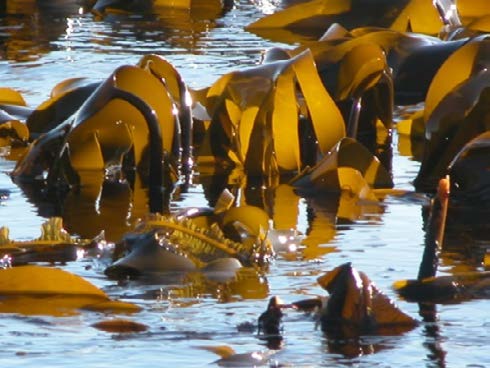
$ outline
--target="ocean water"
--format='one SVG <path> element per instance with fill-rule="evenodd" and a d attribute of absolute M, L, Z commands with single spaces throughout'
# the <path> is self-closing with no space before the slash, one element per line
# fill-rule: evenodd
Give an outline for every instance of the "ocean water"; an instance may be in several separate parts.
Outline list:
<path fill-rule="evenodd" d="M 487 355 L 490 326 L 489 302 L 484 299 L 436 306 L 436 322 L 424 323 L 400 336 L 362 336 L 360 340 L 331 343 L 318 328 L 313 317 L 292 311 L 285 312 L 282 344 L 272 349 L 252 331 L 238 327 L 254 323 L 267 306 L 269 297 L 276 295 L 288 302 L 326 294 L 315 281 L 319 275 L 345 262 L 366 273 L 373 282 L 405 312 L 420 321 L 419 305 L 400 300 L 392 288 L 394 281 L 416 277 L 424 248 L 424 212 L 429 200 L 428 196 L 414 193 L 412 183 L 420 165 L 405 148 L 407 143 L 393 131 L 392 169 L 395 187 L 408 191 L 405 196 L 389 196 L 375 205 L 355 205 L 350 219 L 339 218 L 339 203 L 303 198 L 284 186 L 270 194 L 265 188 L 251 188 L 243 197 L 277 215 L 272 219 L 304 235 L 308 247 L 303 248 L 298 240 L 299 251 L 281 251 L 264 275 L 243 274 L 244 284 L 224 285 L 210 282 L 197 275 L 181 278 L 162 278 L 157 280 L 118 282 L 108 279 L 102 272 L 110 260 L 98 254 L 57 266 L 84 277 L 113 297 L 133 302 L 142 308 L 141 312 L 124 317 L 148 326 L 147 332 L 127 334 L 104 332 L 91 325 L 115 316 L 86 311 L 61 317 L 8 313 L 0 314 L 0 335 L 3 342 L 0 357 L 1 366 L 44 367 L 64 366 L 103 367 L 111 366 L 138 367 L 152 365 L 183 367 L 212 366 L 220 358 L 205 347 L 227 345 L 240 355 L 264 351 L 272 354 L 264 365 L 302 367 L 490 367 L 490 359 Z M 261 38 L 244 30 L 244 26 L 279 7 L 281 1 L 237 0 L 230 10 L 222 12 L 211 7 L 193 12 L 159 8 L 148 14 L 112 14 L 101 18 L 93 15 L 78 1 L 26 1 L 10 2 L 10 13 L 0 17 L 0 87 L 11 87 L 21 92 L 29 106 L 36 107 L 49 97 L 50 89 L 67 77 L 85 77 L 96 82 L 106 79 L 117 66 L 137 63 L 141 56 L 150 53 L 161 54 L 173 64 L 190 88 L 206 88 L 224 73 L 257 65 L 266 49 L 275 46 L 292 47 Z M 62 203 L 47 202 L 11 181 L 10 174 L 16 162 L 5 156 L 0 159 L 0 189 L 3 194 L 0 204 L 0 225 L 9 227 L 11 239 L 26 240 L 39 237 L 41 224 L 51 215 L 61 213 L 67 230 L 72 234 L 87 238 L 104 229 L 109 241 L 116 241 L 146 209 L 132 207 L 123 188 L 94 204 L 72 194 Z M 460 237 L 449 230 L 449 235 L 466 250 L 441 255 L 439 274 L 450 274 L 459 270 L 481 269 L 481 265 L 468 254 L 468 248 L 485 245 L 489 240 Z M 197 172 L 189 188 L 174 198 L 172 209 L 210 205 L 207 193 L 212 183 Z M 244 356 L 238 363 L 253 366 Z"/>

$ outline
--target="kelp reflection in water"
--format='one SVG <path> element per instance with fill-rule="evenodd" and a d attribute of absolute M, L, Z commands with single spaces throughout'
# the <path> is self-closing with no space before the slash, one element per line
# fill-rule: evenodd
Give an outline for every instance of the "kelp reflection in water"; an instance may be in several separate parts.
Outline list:
<path fill-rule="evenodd" d="M 150 327 L 148 333 L 137 337 L 87 333 L 78 323 L 76 331 L 60 331 L 69 348 L 59 349 L 58 323 L 52 323 L 45 331 L 41 321 L 31 325 L 48 333 L 39 335 L 18 333 L 19 325 L 9 315 L 1 319 L 7 327 L 5 356 L 9 359 L 18 351 L 30 365 L 29 353 L 36 353 L 26 342 L 26 335 L 37 346 L 49 345 L 53 349 L 42 353 L 52 362 L 55 358 L 65 364 L 74 352 L 84 364 L 101 354 L 117 364 L 121 358 L 129 366 L 140 365 L 155 356 L 164 357 L 170 364 L 191 366 L 213 361 L 216 357 L 194 346 L 230 344 L 240 351 L 256 350 L 265 344 L 253 334 L 238 332 L 236 326 L 256 319 L 270 293 L 289 299 L 304 294 L 321 294 L 310 278 L 325 270 L 351 259 L 395 299 L 389 288 L 393 279 L 414 277 L 421 255 L 421 199 L 414 196 L 388 197 L 374 201 L 346 192 L 316 196 L 301 195 L 285 182 L 272 186 L 259 182 L 243 181 L 240 175 L 221 176 L 207 175 L 199 166 L 189 185 L 178 187 L 171 199 L 171 210 L 199 205 L 213 207 L 225 186 L 238 196 L 240 205 L 254 205 L 264 209 L 272 221 L 278 258 L 264 274 L 248 268 L 241 269 L 230 281 L 217 280 L 199 272 L 176 276 L 158 275 L 153 278 L 115 283 L 104 278 L 98 263 L 105 260 L 87 258 L 63 266 L 96 281 L 113 295 L 130 299 L 146 309 L 136 317 Z M 1 57 L 8 62 L 5 83 L 19 88 L 38 100 L 42 90 L 59 82 L 59 73 L 78 77 L 81 71 L 100 81 L 119 65 L 138 60 L 141 54 L 157 49 L 170 58 L 191 84 L 208 85 L 225 70 L 255 64 L 260 52 L 272 44 L 239 31 L 258 12 L 250 1 L 237 1 L 234 9 L 195 13 L 155 8 L 144 14 L 105 13 L 96 18 L 87 13 L 78 14 L 79 4 L 74 2 L 23 2 L 20 10 L 10 10 L 0 20 L 3 27 Z M 431 305 L 428 312 L 420 311 L 426 325 L 403 336 L 364 336 L 347 340 L 328 338 L 314 328 L 314 320 L 287 313 L 283 343 L 275 358 L 284 363 L 320 365 L 384 364 L 388 365 L 431 364 L 436 365 L 483 364 L 486 358 L 476 351 L 485 347 L 486 316 L 471 301 L 464 305 L 436 306 Z M 10 197 L 2 198 L 2 205 L 15 206 L 26 197 L 41 217 L 63 216 L 67 231 L 89 239 L 104 229 L 108 240 L 116 241 L 131 228 L 133 223 L 148 212 L 148 194 L 139 177 L 105 181 L 104 174 L 94 174 L 83 187 L 53 197 L 37 187 L 27 184 L 12 189 Z M 440 255 L 442 273 L 461 272 L 457 264 L 472 270 L 480 269 L 488 241 L 486 215 L 454 210 L 449 213 L 448 240 Z M 396 184 L 410 189 L 413 171 L 417 164 L 408 160 L 421 158 L 419 153 L 406 153 L 400 148 L 393 155 Z M 470 353 L 464 357 L 459 351 L 464 339 L 471 339 Z M 417 306 L 403 302 L 402 308 L 417 316 Z M 83 314 L 83 318 L 93 321 L 97 316 Z M 92 347 L 95 336 L 101 348 Z M 206 74 L 195 66 L 206 66 Z M 56 74 L 48 67 L 55 64 Z M 39 218 L 33 212 L 28 217 Z"/>

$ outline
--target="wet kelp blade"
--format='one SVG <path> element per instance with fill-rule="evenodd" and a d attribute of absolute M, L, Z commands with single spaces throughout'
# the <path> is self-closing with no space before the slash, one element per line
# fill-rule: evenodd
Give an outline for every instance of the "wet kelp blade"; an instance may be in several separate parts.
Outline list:
<path fill-rule="evenodd" d="M 425 109 L 424 113 L 425 121 L 429 121 L 431 115 L 436 107 L 443 98 L 445 96 L 452 91 L 459 85 L 474 74 L 478 73 L 485 68 L 490 47 L 490 40 L 485 36 L 481 36 L 471 40 L 466 44 L 454 52 L 439 68 L 430 85 L 425 102 Z"/>
<path fill-rule="evenodd" d="M 346 175 L 340 175 L 340 168 L 349 168 L 359 172 L 360 175 L 371 188 L 392 188 L 393 184 L 391 176 L 376 157 L 365 147 L 354 139 L 346 137 L 340 140 L 324 158 L 313 167 L 305 170 L 295 178 L 290 181 L 291 185 L 302 190 L 309 191 L 323 191 L 338 192 L 345 188 L 359 188 L 359 183 L 351 176 L 347 174 L 351 171 L 344 170 Z"/>
<path fill-rule="evenodd" d="M 451 178 L 453 191 L 452 196 L 459 201 L 460 204 L 471 206 L 477 205 L 478 209 L 486 208 L 490 202 L 490 173 L 489 171 L 490 163 L 489 159 L 490 155 L 490 131 L 486 131 L 470 141 L 463 147 L 448 166 L 448 173 Z"/>
<path fill-rule="evenodd" d="M 68 78 L 55 85 L 51 91 L 49 99 L 45 100 L 33 110 L 31 114 L 27 117 L 26 122 L 30 132 L 30 138 L 35 140 L 41 133 L 46 133 L 60 125 L 72 116 L 82 105 L 85 101 L 94 91 L 99 86 L 100 82 L 90 82 L 85 78 Z"/>
<path fill-rule="evenodd" d="M 408 31 L 436 35 L 445 23 L 460 23 L 456 14 L 450 19 L 443 19 L 431 1 L 421 0 L 373 1 L 347 0 L 313 0 L 288 7 L 273 14 L 264 17 L 248 25 L 246 29 L 269 38 L 285 42 L 298 42 L 303 34 L 313 38 L 318 38 L 332 23 L 338 23 L 349 29 L 362 26 L 371 26 L 389 28 L 403 32 Z M 273 29 L 288 30 L 290 34 L 278 33 L 272 32 Z"/>
<path fill-rule="evenodd" d="M 356 270 L 349 262 L 329 271 L 317 279 L 318 284 L 330 293 L 321 316 L 322 329 L 326 332 L 334 331 L 338 334 L 339 330 L 351 333 L 356 331 L 360 332 L 383 333 L 398 333 L 409 330 L 415 327 L 416 321 L 398 308 L 389 298 L 385 296 L 365 274 Z"/>
<path fill-rule="evenodd" d="M 37 314 L 47 314 L 57 316 L 69 314 L 73 314 L 82 309 L 128 313 L 138 311 L 139 307 L 133 304 L 111 300 L 105 293 L 81 277 L 60 269 L 30 265 L 0 270 L 0 294 L 2 298 L 0 306 L 0 311 L 8 313 Z"/>
<path fill-rule="evenodd" d="M 337 98 L 340 100 L 345 100 L 349 97 L 359 97 L 365 91 L 375 86 L 381 77 L 384 71 L 388 68 L 384 52 L 379 45 L 372 43 L 367 43 L 355 46 L 344 55 L 340 63 L 337 90 Z"/>
<path fill-rule="evenodd" d="M 425 278 L 421 280 L 401 280 L 394 283 L 393 287 L 400 296 L 408 301 L 414 302 L 435 303 L 440 303 L 442 304 L 460 302 L 477 298 L 488 298 L 490 291 L 490 271 L 483 271 L 481 272 L 470 272 L 449 276 L 438 276 Z"/>
<path fill-rule="evenodd" d="M 90 139 L 97 131 L 97 139 L 103 150 L 104 162 L 120 162 L 120 155 L 129 150 L 127 138 L 130 133 L 136 164 L 140 164 L 144 149 L 148 143 L 148 135 L 149 123 L 140 106 L 145 105 L 154 111 L 158 122 L 163 149 L 172 152 L 172 144 L 174 139 L 175 119 L 173 112 L 173 106 L 167 91 L 159 80 L 149 73 L 140 68 L 127 65 L 117 68 L 106 80 L 90 97 L 80 109 L 73 124 L 73 129 L 69 136 L 67 141 L 70 146 L 70 154 L 71 160 L 78 163 L 72 165 L 86 169 L 90 168 L 90 164 L 79 157 L 77 150 L 83 148 L 83 142 Z M 120 126 L 126 126 L 128 133 L 122 134 L 122 143 L 112 142 L 113 136 L 110 132 L 121 130 Z M 121 100 L 124 96 L 119 91 L 126 92 L 136 98 Z M 106 148 L 103 138 L 108 139 Z M 137 100 L 142 102 L 136 105 Z"/>
<path fill-rule="evenodd" d="M 25 125 L 18 117 L 11 114 L 8 110 L 12 110 L 13 114 L 17 109 L 21 109 L 26 106 L 25 100 L 19 92 L 10 88 L 5 88 L 5 87 L 0 89 L 0 146 L 6 146 L 17 143 L 22 143 L 27 141 L 29 137 L 29 130 Z"/>
<path fill-rule="evenodd" d="M 424 154 L 420 168 L 414 183 L 418 190 L 433 191 L 439 179 L 447 173 L 448 166 L 458 153 L 467 143 L 479 135 L 487 131 L 490 127 L 485 117 L 488 113 L 490 97 L 490 71 L 486 69 L 473 75 L 459 85 L 442 99 L 434 110 L 426 124 Z"/>
<path fill-rule="evenodd" d="M 341 138 L 345 135 L 345 128 L 342 116 L 337 106 L 325 89 L 317 72 L 313 58 L 308 49 L 292 58 L 264 64 L 257 67 L 224 75 L 207 91 L 206 106 L 209 115 L 212 119 L 208 134 L 220 134 L 224 137 L 218 143 L 216 139 L 211 141 L 211 150 L 215 156 L 222 156 L 243 167 L 248 175 L 269 175 L 297 170 L 302 164 L 300 154 L 300 141 L 305 138 L 299 135 L 297 127 L 300 123 L 298 106 L 302 106 L 311 121 L 316 139 L 317 150 L 322 153 L 326 152 Z"/>
<path fill-rule="evenodd" d="M 35 262 L 65 262 L 77 260 L 77 251 L 91 241 L 79 239 L 72 237 L 64 230 L 63 226 L 62 219 L 58 217 L 54 217 L 47 220 L 41 227 L 41 236 L 37 239 L 22 241 L 11 240 L 9 237 L 9 229 L 6 227 L 0 227 L 0 255 L 9 257 L 10 264 L 18 265 Z"/>
<path fill-rule="evenodd" d="M 148 330 L 149 326 L 137 322 L 125 319 L 118 318 L 116 319 L 104 320 L 90 325 L 95 328 L 106 332 L 113 333 L 127 333 L 144 332 Z"/>
<path fill-rule="evenodd" d="M 0 87 L 0 105 L 4 104 L 8 105 L 21 106 L 26 106 L 26 102 L 21 93 L 11 88 L 5 87 Z"/>

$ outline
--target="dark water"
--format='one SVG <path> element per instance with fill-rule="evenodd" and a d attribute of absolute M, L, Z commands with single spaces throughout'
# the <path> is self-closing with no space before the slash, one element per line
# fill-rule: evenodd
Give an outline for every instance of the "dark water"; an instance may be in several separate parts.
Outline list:
<path fill-rule="evenodd" d="M 420 320 L 418 305 L 398 300 L 390 286 L 397 280 L 416 277 L 424 246 L 423 207 L 428 201 L 422 196 L 388 197 L 379 204 L 348 207 L 348 197 L 341 201 L 309 200 L 297 196 L 285 185 L 271 194 L 252 187 L 243 195 L 245 200 L 261 205 L 272 214 L 275 227 L 279 229 L 293 228 L 306 235 L 306 247 L 295 253 L 281 253 L 264 276 L 242 275 L 250 279 L 245 288 L 208 283 L 199 275 L 191 275 L 185 280 L 161 280 L 152 283 L 132 282 L 121 284 L 108 280 L 103 273 L 105 262 L 96 258 L 85 258 L 62 267 L 85 277 L 113 297 L 131 301 L 141 306 L 143 311 L 128 318 L 151 326 L 147 332 L 125 335 L 106 333 L 89 326 L 108 317 L 91 311 L 68 317 L 36 317 L 0 314 L 1 365 L 26 367 L 57 366 L 103 367 L 120 365 L 125 367 L 154 366 L 194 367 L 211 365 L 218 356 L 198 347 L 228 345 L 238 353 L 269 350 L 253 332 L 239 331 L 238 326 L 247 322 L 254 322 L 266 306 L 269 296 L 278 295 L 287 302 L 324 293 L 315 281 L 319 274 L 349 260 L 356 268 L 363 271 L 408 314 Z M 234 8 L 225 13 L 209 8 L 191 12 L 160 8 L 147 15 L 111 15 L 99 20 L 84 10 L 78 1 L 19 1 L 19 9 L 11 7 L 8 15 L 0 17 L 0 86 L 15 88 L 22 93 L 29 105 L 35 107 L 48 98 L 50 89 L 65 78 L 83 76 L 97 81 L 106 78 L 117 66 L 136 63 L 143 54 L 152 53 L 162 54 L 175 66 L 190 87 L 197 88 L 208 86 L 224 73 L 257 64 L 265 50 L 275 44 L 244 31 L 243 26 L 277 7 L 280 1 L 237 1 Z M 358 342 L 345 341 L 336 345 L 329 343 L 310 317 L 290 312 L 286 314 L 283 344 L 270 360 L 286 366 L 363 367 L 481 367 L 489 365 L 488 349 L 490 318 L 487 300 L 476 300 L 457 304 L 437 306 L 437 322 L 424 324 L 400 336 L 363 336 Z M 40 203 L 32 193 L 13 184 L 8 175 L 15 165 L 14 161 L 0 157 L 0 189 L 8 194 L 0 201 L 0 225 L 9 226 L 11 239 L 30 239 L 38 237 L 44 218 L 63 209 L 65 225 L 71 233 L 90 238 L 104 227 L 110 240 L 116 240 L 147 207 L 130 205 L 126 188 L 105 188 L 107 193 L 95 207 L 86 205 L 83 198 L 69 196 L 63 204 Z M 393 172 L 396 188 L 410 190 L 419 165 L 407 150 L 405 141 L 393 134 Z M 208 205 L 208 199 L 204 194 L 210 183 L 204 176 L 196 175 L 189 190 L 175 197 L 173 208 Z M 444 254 L 439 272 L 443 274 L 463 269 L 475 269 L 479 266 L 467 254 Z M 462 240 L 453 233 L 453 242 L 469 242 L 476 247 L 486 240 Z M 347 206 L 350 219 L 339 218 Z"/>

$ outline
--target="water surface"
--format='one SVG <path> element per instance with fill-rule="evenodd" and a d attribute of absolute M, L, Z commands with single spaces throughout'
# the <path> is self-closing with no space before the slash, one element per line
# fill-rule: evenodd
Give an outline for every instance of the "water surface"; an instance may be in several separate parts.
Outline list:
<path fill-rule="evenodd" d="M 3 344 L 0 354 L 1 366 L 59 366 L 102 367 L 112 366 L 137 367 L 157 364 L 178 367 L 206 367 L 217 359 L 216 354 L 197 348 L 208 345 L 230 345 L 238 354 L 268 349 L 253 332 L 239 331 L 238 326 L 246 322 L 254 323 L 266 306 L 269 296 L 278 295 L 287 302 L 324 293 L 316 283 L 317 275 L 349 260 L 358 269 L 363 271 L 406 312 L 420 320 L 418 305 L 398 300 L 390 285 L 396 280 L 416 277 L 424 245 L 424 226 L 423 207 L 428 202 L 424 196 L 387 197 L 380 206 L 359 207 L 357 216 L 347 221 L 337 217 L 338 204 L 300 198 L 287 189 L 275 193 L 275 200 L 261 203 L 267 210 L 286 214 L 275 222 L 286 224 L 307 235 L 310 247 L 294 256 L 280 254 L 263 278 L 255 281 L 253 290 L 226 289 L 219 285 L 211 291 L 198 274 L 186 280 L 162 280 L 158 283 L 127 282 L 119 284 L 106 278 L 103 273 L 105 262 L 89 258 L 63 265 L 65 269 L 85 277 L 114 297 L 129 300 L 142 306 L 144 311 L 129 318 L 150 326 L 148 332 L 126 335 L 112 334 L 89 327 L 93 323 L 109 317 L 93 312 L 83 312 L 76 316 L 60 317 L 0 315 L 0 334 Z M 104 80 L 117 66 L 136 63 L 143 54 L 160 53 L 175 66 L 190 87 L 199 88 L 208 86 L 224 73 L 258 64 L 265 49 L 278 45 L 242 30 L 245 25 L 279 6 L 279 1 L 239 0 L 233 9 L 221 14 L 211 9 L 195 13 L 161 8 L 147 15 L 112 15 L 99 19 L 88 12 L 77 1 L 21 1 L 23 5 L 0 18 L 0 85 L 20 90 L 29 105 L 35 107 L 48 98 L 51 88 L 67 77 L 86 77 L 95 81 Z M 432 324 L 423 324 L 402 336 L 363 336 L 359 343 L 331 346 L 311 318 L 290 312 L 285 317 L 284 342 L 271 360 L 287 366 L 361 367 L 482 367 L 490 364 L 487 350 L 490 333 L 489 303 L 484 299 L 457 304 L 437 306 L 438 320 Z M 16 163 L 0 158 L 0 189 L 7 194 L 1 199 L 0 214 L 1 225 L 8 226 L 12 239 L 31 239 L 39 236 L 41 224 L 49 214 L 58 211 L 53 205 L 34 201 L 10 180 L 9 173 Z M 97 211 L 82 205 L 82 200 L 73 195 L 65 206 L 64 218 L 67 228 L 75 235 L 94 236 L 104 223 L 104 216 L 119 218 L 117 228 L 107 229 L 110 236 L 116 238 L 131 224 L 125 220 L 130 210 L 122 187 L 116 196 L 108 198 Z M 393 174 L 396 187 L 412 191 L 412 182 L 420 164 L 399 147 L 399 138 L 393 134 Z M 173 208 L 208 205 L 208 199 L 204 194 L 206 179 L 197 175 L 191 187 L 172 204 Z M 456 254 L 443 257 L 440 273 L 448 273 L 469 262 L 466 255 Z M 259 204 L 264 195 L 258 188 L 252 188 L 246 198 Z M 471 263 L 466 269 L 478 269 L 478 263 Z"/>

